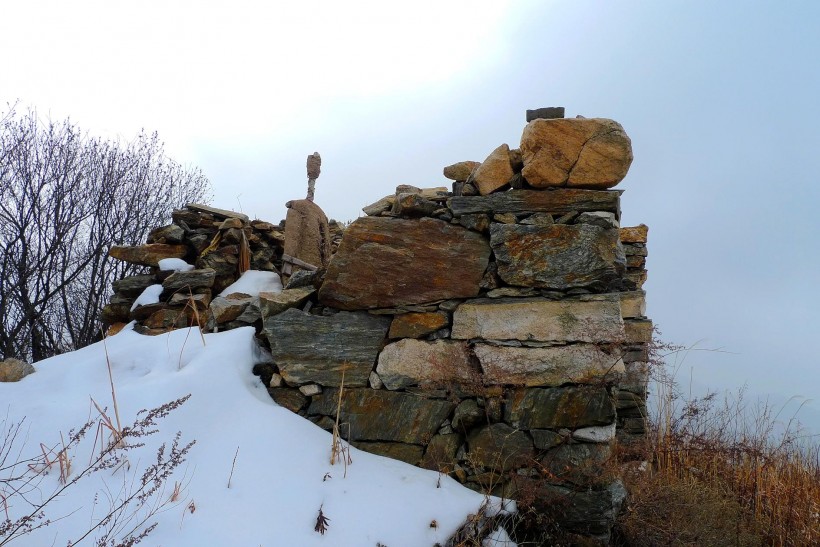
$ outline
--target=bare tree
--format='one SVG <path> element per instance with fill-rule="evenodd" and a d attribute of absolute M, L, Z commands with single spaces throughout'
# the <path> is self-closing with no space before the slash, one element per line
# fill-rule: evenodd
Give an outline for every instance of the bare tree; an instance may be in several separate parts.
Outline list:
<path fill-rule="evenodd" d="M 16 357 L 35 361 L 89 344 L 99 338 L 98 316 L 113 280 L 140 271 L 138 267 L 109 259 L 107 252 L 111 245 L 134 244 L 144 241 L 150 229 L 167 221 L 173 208 L 191 201 L 207 201 L 211 186 L 200 170 L 184 167 L 167 158 L 156 134 L 141 133 L 129 144 L 89 136 L 70 121 L 41 121 L 33 110 L 19 116 L 12 106 L 5 115 L 0 115 L 0 358 Z"/>

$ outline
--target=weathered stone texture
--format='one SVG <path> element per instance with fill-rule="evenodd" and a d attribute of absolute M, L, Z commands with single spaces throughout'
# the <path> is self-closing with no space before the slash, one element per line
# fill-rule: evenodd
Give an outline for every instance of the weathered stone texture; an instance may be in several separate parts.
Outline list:
<path fill-rule="evenodd" d="M 513 347 L 499 347 L 478 343 L 473 350 L 480 361 L 486 383 L 528 386 L 558 386 L 570 383 L 586 383 L 599 382 L 606 377 L 614 379 L 626 371 L 618 350 L 609 355 L 593 344 L 580 344 L 541 348 Z"/>
<path fill-rule="evenodd" d="M 646 307 L 645 292 L 641 290 L 636 291 L 624 292 L 620 293 L 622 316 L 624 319 L 631 318 L 639 318 L 646 315 Z"/>
<path fill-rule="evenodd" d="M 340 420 L 350 424 L 350 440 L 355 441 L 368 440 L 401 442 L 413 444 L 422 444 L 429 441 L 452 410 L 454 404 L 444 400 L 430 400 L 410 393 L 381 390 L 359 389 L 345 389 L 342 400 Z M 335 416 L 338 398 L 338 389 L 325 389 L 322 394 L 313 398 L 307 414 Z"/>
<path fill-rule="evenodd" d="M 407 338 L 387 345 L 380 353 L 376 370 L 386 389 L 394 390 L 416 385 L 448 384 L 452 382 L 469 381 L 473 376 L 470 365 L 468 348 L 464 342 L 441 340 L 430 342 Z"/>
<path fill-rule="evenodd" d="M 164 289 L 169 290 L 188 288 L 212 287 L 214 283 L 216 272 L 211 269 L 199 269 L 201 270 L 176 271 L 166 278 L 162 283 Z"/>
<path fill-rule="evenodd" d="M 418 445 L 394 442 L 377 442 L 360 441 L 352 443 L 358 449 L 374 454 L 398 460 L 413 465 L 418 465 L 422 457 L 424 450 L 422 446 Z"/>
<path fill-rule="evenodd" d="M 624 326 L 621 316 L 619 299 L 617 295 L 605 295 L 593 300 L 574 300 L 554 301 L 538 298 L 479 300 L 468 301 L 458 307 L 454 313 L 452 335 L 453 339 L 469 339 L 478 338 L 503 340 L 578 342 L 608 342 L 621 340 L 624 336 Z"/>
<path fill-rule="evenodd" d="M 345 386 L 366 386 L 375 361 L 389 326 L 389 319 L 364 313 L 340 312 L 330 316 L 316 316 L 291 308 L 264 321 L 264 333 L 270 344 L 272 356 L 286 382 L 296 385 L 313 382 L 326 386 L 339 386 L 341 381 L 341 370 L 345 370 Z"/>
<path fill-rule="evenodd" d="M 563 427 L 572 429 L 600 425 L 609 425 L 615 421 L 615 406 L 606 388 L 598 386 L 583 386 L 581 387 L 549 388 L 524 388 L 513 391 L 505 406 L 505 420 L 513 426 L 523 429 L 554 429 Z"/>
<path fill-rule="evenodd" d="M 608 284 L 622 275 L 626 265 L 624 253 L 618 239 L 618 231 L 590 225 L 555 225 L 545 226 L 496 224 L 490 226 L 491 243 L 497 262 L 499 275 L 507 284 L 564 290 Z"/>
<path fill-rule="evenodd" d="M 479 291 L 479 284 L 489 261 L 490 249 L 486 239 L 479 234 L 445 222 L 429 218 L 413 220 L 364 217 L 355 221 L 347 230 L 337 253 L 331 262 L 324 283 L 319 292 L 319 299 L 323 304 L 346 310 L 382 308 L 456 298 L 475 297 Z"/>
<path fill-rule="evenodd" d="M 408 313 L 395 316 L 391 324 L 389 335 L 390 338 L 418 338 L 425 336 L 449 325 L 449 319 L 446 313 L 436 312 L 423 312 L 419 313 Z"/>
<path fill-rule="evenodd" d="M 469 435 L 468 442 L 470 459 L 472 463 L 498 471 L 506 471 L 531 463 L 534 453 L 532 440 L 523 432 L 503 423 L 495 423 L 480 428 Z"/>
<path fill-rule="evenodd" d="M 634 227 L 624 227 L 620 228 L 620 238 L 623 243 L 647 243 L 648 230 L 648 226 L 641 224 Z"/>
<path fill-rule="evenodd" d="M 326 267 L 331 257 L 331 238 L 327 217 L 320 207 L 311 201 L 305 199 L 288 202 L 288 210 L 285 227 L 284 253 L 319 268 Z M 298 265 L 293 268 L 299 270 Z"/>
<path fill-rule="evenodd" d="M 616 191 L 601 191 L 563 188 L 540 191 L 534 190 L 511 190 L 507 192 L 490 194 L 486 196 L 454 196 L 448 200 L 448 205 L 455 216 L 478 213 L 504 214 L 509 213 L 534 213 L 538 212 L 562 214 L 589 211 L 598 211 L 611 212 L 620 218 L 620 193 Z"/>
<path fill-rule="evenodd" d="M 0 382 L 18 382 L 26 376 L 36 372 L 33 366 L 21 360 L 13 358 L 7 358 L 7 359 L 0 361 Z"/>
<path fill-rule="evenodd" d="M 572 119 L 534 120 L 525 127 L 521 141 L 521 149 L 524 165 L 522 173 L 529 184 L 537 188 L 559 186 L 594 188 L 610 188 L 619 183 L 625 176 L 633 159 L 631 143 L 622 126 L 612 119 Z"/>
<path fill-rule="evenodd" d="M 316 291 L 311 285 L 310 287 L 303 287 L 287 289 L 277 293 L 273 292 L 262 292 L 259 294 L 260 308 L 263 317 L 268 317 L 276 315 L 283 312 L 288 309 L 302 306 L 307 299 Z"/>

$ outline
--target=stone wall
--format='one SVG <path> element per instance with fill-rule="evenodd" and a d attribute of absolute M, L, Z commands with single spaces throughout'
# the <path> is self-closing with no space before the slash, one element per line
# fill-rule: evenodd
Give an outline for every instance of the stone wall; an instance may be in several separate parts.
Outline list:
<path fill-rule="evenodd" d="M 336 243 L 327 269 L 299 272 L 288 278 L 283 291 L 215 296 L 240 275 L 242 256 L 250 256 L 250 269 L 280 271 L 287 225 L 253 221 L 235 213 L 193 205 L 174 213 L 174 224 L 155 230 L 146 246 L 112 249 L 113 256 L 152 267 L 148 273 L 119 281 L 104 316 L 107 323 L 136 319 L 146 334 L 197 323 L 212 331 L 253 324 L 271 359 L 255 367 L 276 402 L 329 430 L 334 425 L 341 391 L 340 434 L 358 448 L 446 473 L 475 490 L 511 497 L 533 496 L 554 508 L 566 530 L 605 540 L 625 492 L 618 479 L 604 469 L 616 441 L 628 442 L 644 434 L 648 347 L 653 325 L 645 316 L 646 227 L 620 228 L 620 191 L 610 189 L 624 177 L 632 160 L 631 145 L 621 126 L 609 119 L 539 119 L 536 111 L 524 132 L 519 150 L 500 145 L 482 162 L 462 162 L 443 168 L 453 186 L 425 189 L 399 185 L 396 192 L 363 209 L 366 214 L 345 229 L 331 221 Z M 192 271 L 167 272 L 158 269 L 158 258 L 181 257 L 196 267 Z M 137 296 L 147 285 L 162 284 L 158 303 L 131 308 Z"/>

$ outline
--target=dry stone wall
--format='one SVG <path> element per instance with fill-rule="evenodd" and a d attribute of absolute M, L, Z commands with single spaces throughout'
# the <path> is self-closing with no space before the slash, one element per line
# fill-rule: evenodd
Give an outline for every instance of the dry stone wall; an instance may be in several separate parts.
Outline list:
<path fill-rule="evenodd" d="M 648 350 L 653 324 L 645 316 L 646 226 L 620 228 L 620 191 L 610 189 L 624 177 L 632 160 L 631 143 L 619 123 L 601 119 L 543 119 L 557 110 L 530 111 L 519 150 L 501 144 L 483 162 L 465 161 L 443 168 L 453 187 L 419 188 L 405 185 L 363 210 L 367 214 L 345 229 L 331 220 L 332 256 L 327 267 L 293 273 L 282 291 L 215 296 L 239 277 L 243 258 L 251 269 L 280 272 L 287 225 L 252 221 L 240 214 L 192 205 L 174 213 L 174 224 L 156 229 L 145 246 L 111 249 L 112 256 L 147 265 L 148 273 L 115 282 L 115 294 L 103 315 L 107 323 L 136 319 L 146 335 L 197 323 L 211 331 L 253 325 L 271 358 L 255 367 L 276 402 L 330 430 L 340 408 L 341 435 L 358 448 L 449 474 L 472 489 L 510 497 L 533 496 L 550 507 L 566 530 L 605 541 L 625 492 L 619 481 L 603 470 L 617 440 L 628 443 L 644 434 Z M 138 294 L 157 282 L 163 287 L 158 303 L 133 307 Z M 159 270 L 159 258 L 183 258 L 196 267 L 189 272 Z"/>

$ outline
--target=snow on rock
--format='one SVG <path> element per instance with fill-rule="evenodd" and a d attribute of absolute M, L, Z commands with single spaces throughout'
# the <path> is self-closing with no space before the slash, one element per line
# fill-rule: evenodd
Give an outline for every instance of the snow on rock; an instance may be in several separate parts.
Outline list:
<path fill-rule="evenodd" d="M 516 543 L 512 541 L 506 531 L 503 527 L 498 527 L 486 538 L 482 542 L 482 547 L 517 547 Z"/>
<path fill-rule="evenodd" d="M 159 269 L 163 271 L 173 270 L 176 271 L 189 271 L 194 269 L 193 265 L 189 264 L 182 259 L 178 258 L 166 258 L 158 261 Z"/>
<path fill-rule="evenodd" d="M 264 271 L 250 270 L 243 273 L 241 277 L 235 282 L 222 291 L 218 296 L 225 296 L 234 293 L 242 293 L 254 296 L 258 296 L 260 292 L 272 292 L 277 293 L 283 291 L 283 286 L 280 278 L 277 273 Z"/>
<path fill-rule="evenodd" d="M 159 302 L 160 296 L 163 291 L 163 285 L 159 284 L 155 284 L 147 287 L 143 291 L 137 298 L 131 306 L 130 311 L 132 311 L 139 306 L 150 304 L 154 304 Z"/>
<path fill-rule="evenodd" d="M 148 521 L 159 523 L 144 543 L 148 545 L 350 546 L 377 545 L 416 547 L 444 543 L 469 514 L 477 512 L 485 498 L 446 476 L 350 448 L 351 465 L 330 465 L 331 435 L 308 421 L 275 404 L 251 369 L 260 357 L 251 327 L 204 336 L 182 329 L 155 337 L 141 336 L 129 328 L 94 345 L 36 363 L 37 372 L 14 384 L 0 384 L 0 397 L 8 413 L 4 427 L 25 418 L 22 459 L 38 455 L 41 443 L 53 448 L 60 444 L 60 435 L 98 415 L 89 399 L 113 410 L 107 360 L 115 383 L 118 408 L 123 424 L 131 424 L 140 409 L 151 409 L 191 393 L 190 399 L 159 422 L 158 433 L 143 439 L 147 445 L 129 450 L 130 471 L 124 467 L 85 475 L 48 506 L 48 518 L 66 517 L 21 539 L 20 545 L 62 545 L 77 539 L 108 511 L 110 495 L 116 500 L 155 459 L 157 448 L 182 431 L 182 443 L 196 439 L 187 460 L 169 480 L 160 501 L 168 500 L 176 480 L 183 486 L 179 500 Z M 73 479 L 81 471 L 93 452 L 95 427 L 71 453 Z M 60 487 L 58 469 L 45 475 L 30 499 L 45 498 Z M 22 499 L 9 497 L 9 515 L 13 520 L 29 508 Z M 314 531 L 320 506 L 329 523 L 324 535 Z"/>

